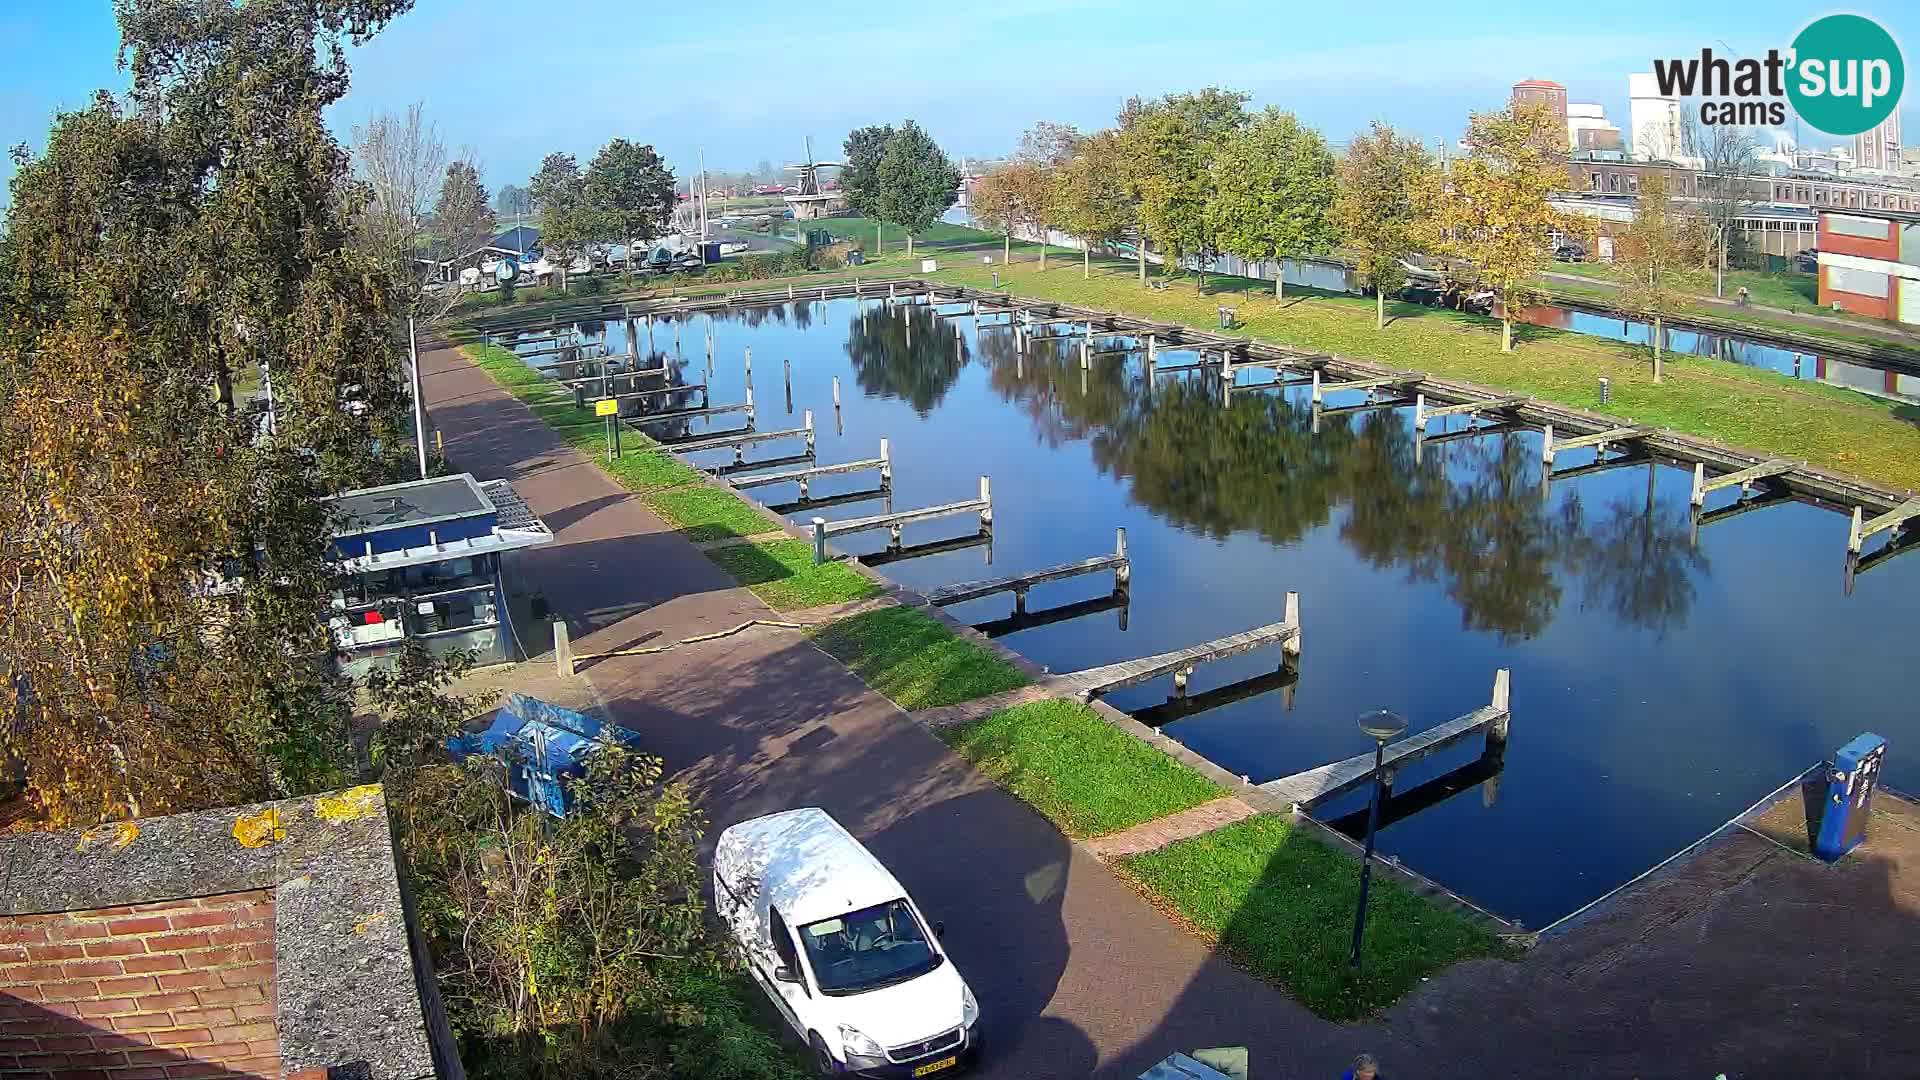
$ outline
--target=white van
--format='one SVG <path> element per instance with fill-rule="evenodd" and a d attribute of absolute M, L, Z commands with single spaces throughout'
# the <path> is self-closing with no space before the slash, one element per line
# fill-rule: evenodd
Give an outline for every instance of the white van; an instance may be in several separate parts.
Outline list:
<path fill-rule="evenodd" d="M 823 810 L 808 807 L 737 823 L 720 834 L 714 861 L 714 904 L 732 933 L 748 971 L 804 1041 L 822 1075 L 849 1074 L 866 1077 L 922 1077 L 946 1072 L 969 1062 L 978 1048 L 978 1004 L 938 942 L 944 926 L 929 922 L 886 868 Z"/>

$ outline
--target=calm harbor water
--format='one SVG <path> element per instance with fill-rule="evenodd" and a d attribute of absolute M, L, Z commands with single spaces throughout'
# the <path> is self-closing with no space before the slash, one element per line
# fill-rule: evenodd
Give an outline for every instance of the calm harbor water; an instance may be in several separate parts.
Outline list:
<path fill-rule="evenodd" d="M 1137 355 L 1097 357 L 1083 377 L 1076 344 L 1039 342 L 1022 358 L 1009 331 L 935 318 L 929 309 L 833 300 L 738 312 L 712 322 L 717 361 L 706 375 L 704 315 L 682 327 L 678 380 L 709 383 L 713 405 L 743 399 L 743 351 L 752 348 L 760 429 L 797 426 L 802 409 L 815 410 L 821 464 L 872 457 L 885 436 L 894 457 L 896 509 L 973 498 L 981 473 L 993 477 L 992 543 L 888 563 L 890 578 L 921 588 L 1056 564 L 1111 551 L 1116 526 L 1126 527 L 1135 566 L 1129 607 L 1018 631 L 1002 639 L 1037 662 L 1064 671 L 1171 649 L 1278 619 L 1285 591 L 1302 593 L 1304 655 L 1290 710 L 1280 689 L 1168 722 L 1165 730 L 1215 761 L 1258 782 L 1371 749 L 1353 722 L 1363 709 L 1395 708 L 1418 730 L 1484 705 L 1497 667 L 1512 669 L 1512 737 L 1494 783 L 1472 770 L 1478 739 L 1401 772 L 1399 792 L 1466 766 L 1460 792 L 1385 828 L 1380 848 L 1498 913 L 1541 927 L 1664 859 L 1865 729 L 1892 740 L 1888 783 L 1920 788 L 1920 760 L 1902 751 L 1920 731 L 1899 684 L 1904 626 L 1920 597 L 1920 559 L 1891 558 L 1842 593 L 1846 518 L 1792 502 L 1709 525 L 1689 544 L 1688 472 L 1646 463 L 1542 484 L 1538 433 L 1523 431 L 1426 446 L 1416 458 L 1409 408 L 1325 418 L 1315 435 L 1304 391 L 1238 390 L 1223 407 L 1215 373 L 1163 374 L 1150 392 Z M 1273 671 L 1275 649 L 1198 669 L 1195 694 Z M 1105 575 L 1039 587 L 1029 600 L 1034 611 L 1108 595 Z M 908 546 L 973 532 L 969 518 L 907 527 Z M 1112 697 L 1127 711 L 1151 710 L 1171 693 L 1166 679 Z M 971 623 L 1005 618 L 1012 598 L 999 596 L 948 609 Z M 819 480 L 816 497 L 874 487 L 871 473 Z M 796 513 L 837 519 L 880 512 L 874 501 Z M 626 330 L 618 323 L 580 328 L 621 354 Z M 885 548 L 885 532 L 843 538 L 848 551 Z M 741 427 L 738 415 L 695 422 L 689 434 Z M 1364 806 L 1356 794 L 1320 810 L 1331 819 Z M 673 353 L 671 323 L 654 326 L 654 349 Z M 755 447 L 750 459 L 796 454 L 798 444 Z M 1557 471 L 1590 464 L 1591 450 L 1561 454 Z M 1194 353 L 1161 350 L 1162 367 L 1195 360 Z M 769 504 L 794 498 L 790 488 L 756 491 Z M 840 377 L 844 408 L 832 408 L 832 377 Z M 1329 396 L 1329 407 L 1362 402 L 1349 394 Z"/>

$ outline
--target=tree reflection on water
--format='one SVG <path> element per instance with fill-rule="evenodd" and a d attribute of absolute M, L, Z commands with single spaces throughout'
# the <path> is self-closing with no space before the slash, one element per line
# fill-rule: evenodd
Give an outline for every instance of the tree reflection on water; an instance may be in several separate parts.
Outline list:
<path fill-rule="evenodd" d="M 1240 392 L 1223 408 L 1212 376 L 1163 377 L 1150 394 L 1136 368 L 1107 359 L 1083 374 L 1074 342 L 1037 340 L 1023 357 L 1016 356 L 1011 334 L 993 334 L 980 341 L 993 389 L 1033 419 L 1038 439 L 1049 445 L 1085 439 L 1100 470 L 1128 481 L 1133 498 L 1181 528 L 1218 539 L 1249 532 L 1274 545 L 1287 545 L 1333 520 L 1336 507 L 1346 511 L 1338 526 L 1344 543 L 1373 566 L 1401 568 L 1411 581 L 1438 582 L 1461 609 L 1464 626 L 1512 640 L 1535 637 L 1552 621 L 1566 583 L 1578 582 L 1584 603 L 1608 609 L 1628 625 L 1660 632 L 1685 620 L 1695 596 L 1694 579 L 1711 571 L 1705 558 L 1689 544 L 1686 506 L 1656 497 L 1650 473 L 1646 498 L 1616 497 L 1598 514 L 1589 514 L 1575 491 L 1556 503 L 1542 497 L 1539 456 L 1531 441 L 1509 433 L 1429 447 L 1416 459 L 1413 434 L 1403 417 L 1387 411 L 1325 418 L 1315 435 L 1310 410 L 1278 393 Z M 917 376 L 912 355 L 895 352 L 896 364 L 871 365 L 899 384 L 918 388 L 937 383 L 936 402 L 960 370 L 949 350 L 943 364 L 930 358 Z"/>
<path fill-rule="evenodd" d="M 868 319 L 854 318 L 849 323 L 846 349 L 852 363 L 857 383 L 869 395 L 896 398 L 906 402 L 923 418 L 941 402 L 969 361 L 970 353 L 966 342 L 954 334 L 951 323 L 937 318 L 930 309 L 915 304 L 888 310 L 872 311 Z"/>

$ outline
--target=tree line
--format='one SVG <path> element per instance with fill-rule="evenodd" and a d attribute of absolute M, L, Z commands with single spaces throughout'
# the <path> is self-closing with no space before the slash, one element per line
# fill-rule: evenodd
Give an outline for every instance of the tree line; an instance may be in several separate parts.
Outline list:
<path fill-rule="evenodd" d="M 1222 253 L 1279 266 L 1287 258 L 1339 255 L 1351 263 L 1355 279 L 1377 297 L 1376 326 L 1385 327 L 1385 297 L 1407 284 L 1409 260 L 1426 255 L 1451 286 L 1489 290 L 1500 305 L 1504 350 L 1513 348 L 1513 325 L 1521 308 L 1536 298 L 1538 275 L 1552 264 L 1555 237 L 1591 240 L 1592 221 L 1554 209 L 1548 197 L 1571 186 L 1562 123 L 1544 106 L 1525 102 L 1470 116 L 1465 155 L 1441 168 L 1418 140 L 1377 121 L 1336 156 L 1325 137 L 1282 108 L 1249 111 L 1247 93 L 1208 88 L 1149 100 L 1129 99 L 1111 127 L 1086 135 L 1069 125 L 1041 122 L 1025 133 L 1011 162 L 978 180 L 969 203 L 975 220 L 1003 234 L 1003 262 L 1016 235 L 1039 240 L 1044 270 L 1048 234 L 1056 230 L 1080 240 L 1087 275 L 1093 248 L 1130 248 L 1144 284 L 1150 246 L 1170 269 L 1193 259 L 1202 271 Z M 1678 211 L 1658 183 L 1641 193 L 1646 229 L 1637 224 L 1616 252 L 1623 281 L 1635 282 L 1621 302 L 1637 314 L 1663 315 L 1677 305 L 1679 279 L 1702 265 L 1706 250 L 1698 215 Z M 1276 297 L 1284 296 L 1284 272 L 1274 270 Z"/>

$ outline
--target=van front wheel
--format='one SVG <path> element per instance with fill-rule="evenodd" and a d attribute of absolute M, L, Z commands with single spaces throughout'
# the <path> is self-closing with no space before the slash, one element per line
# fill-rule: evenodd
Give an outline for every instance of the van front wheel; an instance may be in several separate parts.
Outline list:
<path fill-rule="evenodd" d="M 818 1033 L 809 1033 L 809 1044 L 812 1051 L 816 1070 L 822 1076 L 833 1076 L 838 1074 L 840 1070 L 838 1065 L 827 1045 Z"/>

